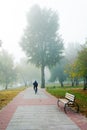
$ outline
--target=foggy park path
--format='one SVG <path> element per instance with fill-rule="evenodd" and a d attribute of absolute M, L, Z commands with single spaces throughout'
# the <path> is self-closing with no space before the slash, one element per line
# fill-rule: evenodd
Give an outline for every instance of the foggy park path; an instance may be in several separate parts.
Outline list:
<path fill-rule="evenodd" d="M 56 98 L 53 96 L 52 96 L 45 91 L 45 89 L 39 89 L 38 93 L 36 95 L 34 92 L 33 88 L 28 88 L 22 92 L 15 97 L 9 104 L 0 111 L 0 130 L 87 130 L 87 119 L 83 116 L 79 114 L 72 112 L 71 111 L 66 114 L 64 112 L 62 108 L 58 108 L 57 105 L 57 98 Z"/>

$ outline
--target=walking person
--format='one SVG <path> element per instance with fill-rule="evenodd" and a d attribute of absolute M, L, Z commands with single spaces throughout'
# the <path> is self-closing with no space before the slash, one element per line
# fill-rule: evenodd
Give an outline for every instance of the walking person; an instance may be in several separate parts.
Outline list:
<path fill-rule="evenodd" d="M 37 93 L 38 87 L 38 82 L 35 80 L 33 83 L 35 94 Z"/>

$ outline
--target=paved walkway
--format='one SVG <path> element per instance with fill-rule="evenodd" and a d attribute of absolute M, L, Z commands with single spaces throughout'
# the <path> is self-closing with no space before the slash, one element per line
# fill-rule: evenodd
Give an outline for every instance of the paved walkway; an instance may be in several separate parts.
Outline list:
<path fill-rule="evenodd" d="M 27 89 L 19 94 L 19 95 L 15 97 L 13 101 L 12 101 L 4 108 L 0 111 L 0 130 L 87 130 L 87 118 L 84 117 L 80 114 L 75 113 L 70 111 L 66 114 L 64 112 L 62 108 L 58 108 L 56 104 L 57 104 L 57 99 L 53 96 L 52 96 L 46 92 L 42 89 L 39 89 L 38 94 L 37 92 L 36 96 L 32 88 L 29 88 Z"/>

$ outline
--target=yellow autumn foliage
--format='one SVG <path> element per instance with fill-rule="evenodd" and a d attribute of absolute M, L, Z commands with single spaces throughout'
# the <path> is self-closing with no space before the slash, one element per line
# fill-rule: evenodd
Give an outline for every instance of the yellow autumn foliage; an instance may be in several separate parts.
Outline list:
<path fill-rule="evenodd" d="M 1 90 L 0 93 L 0 109 L 1 109 L 9 103 L 16 95 L 25 89 L 24 87 L 20 87 L 22 88 L 18 88 L 6 90 Z"/>

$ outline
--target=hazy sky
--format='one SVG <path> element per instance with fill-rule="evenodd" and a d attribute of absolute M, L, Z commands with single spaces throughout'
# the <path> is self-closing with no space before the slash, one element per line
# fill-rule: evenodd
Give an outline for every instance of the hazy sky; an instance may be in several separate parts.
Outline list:
<path fill-rule="evenodd" d="M 59 31 L 62 36 L 62 37 L 64 40 L 65 44 L 72 42 L 75 42 L 84 43 L 87 37 L 87 0 L 0 0 L 0 38 L 3 42 L 3 48 L 4 48 L 14 55 L 17 61 L 23 56 L 24 56 L 21 49 L 18 44 L 23 33 L 23 29 L 25 28 L 26 24 L 26 13 L 30 8 L 32 5 L 37 3 L 42 7 L 52 8 L 58 12 L 60 28 Z"/>

